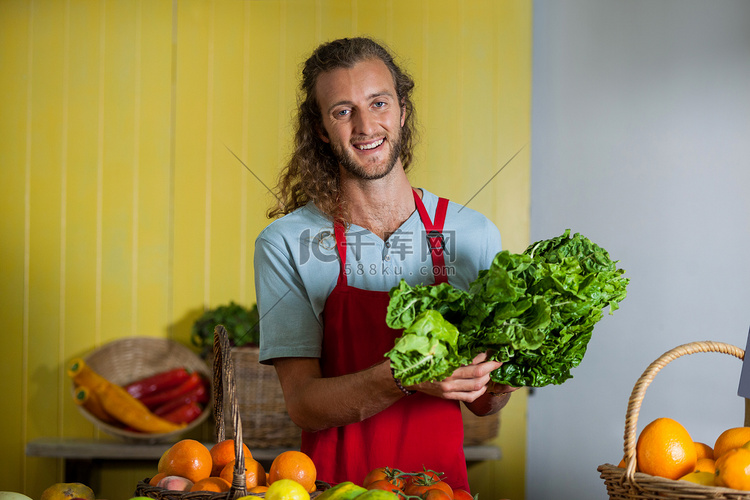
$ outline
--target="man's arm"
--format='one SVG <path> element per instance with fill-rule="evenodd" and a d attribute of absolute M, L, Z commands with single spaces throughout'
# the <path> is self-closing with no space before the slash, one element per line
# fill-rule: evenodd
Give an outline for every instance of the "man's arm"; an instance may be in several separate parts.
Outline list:
<path fill-rule="evenodd" d="M 344 376 L 326 378 L 322 377 L 318 358 L 278 358 L 273 361 L 280 380 L 290 418 L 302 429 L 311 432 L 361 421 L 389 407 L 404 395 L 396 385 L 390 370 L 389 363 L 385 361 L 365 370 Z"/>
<path fill-rule="evenodd" d="M 326 378 L 322 377 L 318 358 L 278 358 L 273 361 L 281 383 L 290 417 L 300 428 L 311 432 L 361 421 L 385 409 L 404 396 L 395 383 L 387 360 L 365 370 L 344 376 Z M 486 393 L 489 382 L 489 373 L 501 365 L 495 361 L 485 361 L 486 355 L 481 353 L 471 365 L 459 368 L 449 377 L 439 382 L 428 382 L 407 387 L 437 397 L 465 402 L 470 409 L 474 407 L 488 414 L 499 410 L 509 398 L 492 396 Z M 483 410 L 489 401 L 491 407 L 487 410 Z"/>

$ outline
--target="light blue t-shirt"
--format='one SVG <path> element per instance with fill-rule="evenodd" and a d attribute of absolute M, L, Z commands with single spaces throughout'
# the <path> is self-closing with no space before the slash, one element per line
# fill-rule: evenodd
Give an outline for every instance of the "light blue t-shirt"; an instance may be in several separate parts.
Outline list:
<path fill-rule="evenodd" d="M 256 238 L 254 264 L 257 303 L 261 320 L 260 362 L 268 363 L 277 357 L 320 357 L 323 334 L 322 312 L 327 298 L 336 285 L 340 267 L 331 220 L 310 203 L 268 225 Z M 348 285 L 368 290 L 389 291 L 403 279 L 411 285 L 434 283 L 431 256 L 424 226 L 416 210 L 386 241 L 360 226 L 352 224 L 346 232 L 347 245 L 346 272 Z M 500 233 L 495 225 L 480 213 L 455 203 L 449 202 L 443 233 L 445 244 L 445 263 L 449 283 L 466 291 L 481 269 L 488 269 L 494 257 L 501 249 Z M 430 218 L 434 220 L 438 197 L 423 189 L 422 201 Z"/>

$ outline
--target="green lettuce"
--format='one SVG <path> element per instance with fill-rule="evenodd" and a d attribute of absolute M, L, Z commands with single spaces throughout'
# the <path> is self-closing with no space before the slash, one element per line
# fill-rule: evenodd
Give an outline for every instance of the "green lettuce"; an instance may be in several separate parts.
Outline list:
<path fill-rule="evenodd" d="M 448 376 L 458 367 L 469 362 L 458 352 L 457 345 L 459 331 L 453 324 L 444 319 L 440 313 L 434 310 L 426 310 L 418 315 L 413 323 L 405 329 L 399 341 L 391 352 L 392 365 L 394 366 L 394 376 L 404 384 L 409 385 L 418 383 L 424 379 L 442 379 Z"/>
<path fill-rule="evenodd" d="M 567 229 L 561 236 L 531 244 L 521 255 L 502 250 L 496 255 L 489 269 L 482 270 L 466 292 L 445 283 L 435 286 L 422 285 L 410 286 L 403 280 L 391 290 L 386 322 L 390 327 L 405 330 L 387 355 L 397 377 L 406 385 L 445 378 L 456 368 L 470 362 L 477 353 L 490 352 L 490 358 L 504 363 L 490 375 L 493 381 L 518 387 L 560 384 L 571 377 L 571 369 L 579 365 L 583 358 L 595 324 L 602 318 L 604 308 L 609 307 L 610 315 L 626 296 L 627 280 L 605 250 L 578 233 L 571 236 Z"/>

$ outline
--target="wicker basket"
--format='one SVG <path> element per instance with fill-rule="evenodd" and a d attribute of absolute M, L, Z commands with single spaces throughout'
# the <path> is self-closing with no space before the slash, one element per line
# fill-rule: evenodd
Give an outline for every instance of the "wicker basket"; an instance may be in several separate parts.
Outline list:
<path fill-rule="evenodd" d="M 500 421 L 500 412 L 490 415 L 480 417 L 472 413 L 463 403 L 461 407 L 463 421 L 464 437 L 464 446 L 476 446 L 487 442 L 497 437 L 499 431 Z"/>
<path fill-rule="evenodd" d="M 255 448 L 300 448 L 301 430 L 289 417 L 279 379 L 273 366 L 259 364 L 259 349 L 255 347 L 235 347 L 230 350 L 236 378 L 239 382 L 235 388 L 240 416 L 242 420 L 243 440 L 247 443 L 252 443 Z M 225 423 L 228 439 L 234 436 L 230 419 L 230 399 L 226 393 L 227 389 L 225 385 L 224 404 Z"/>
<path fill-rule="evenodd" d="M 184 367 L 191 371 L 196 371 L 211 379 L 210 369 L 202 359 L 182 344 L 163 338 L 141 337 L 129 337 L 113 341 L 95 350 L 84 357 L 84 361 L 95 371 L 111 382 L 122 386 L 139 379 L 170 369 Z M 82 406 L 77 406 L 82 415 L 105 433 L 127 441 L 143 443 L 153 443 L 174 441 L 184 434 L 200 425 L 211 414 L 211 407 L 209 403 L 199 417 L 180 430 L 168 433 L 150 434 L 129 431 L 103 422 L 89 412 Z"/>
<path fill-rule="evenodd" d="M 635 384 L 628 403 L 624 439 L 625 469 L 609 464 L 600 465 L 598 469 L 611 499 L 717 499 L 750 500 L 750 493 L 726 488 L 700 485 L 686 481 L 672 480 L 636 472 L 637 462 L 635 450 L 636 444 L 636 434 L 638 415 L 645 392 L 657 373 L 670 362 L 682 356 L 702 352 L 716 352 L 730 355 L 740 359 L 744 359 L 744 351 L 732 345 L 718 342 L 705 341 L 685 344 L 669 350 L 652 363 L 643 373 Z"/>
<path fill-rule="evenodd" d="M 213 411 L 215 422 L 215 439 L 217 443 L 226 440 L 226 421 L 223 410 L 228 407 L 230 415 L 228 420 L 232 425 L 235 453 L 235 464 L 231 489 L 227 492 L 210 492 L 206 491 L 184 492 L 169 490 L 149 485 L 149 478 L 139 482 L 132 497 L 147 497 L 159 500 L 235 500 L 248 495 L 264 497 L 264 493 L 248 493 L 245 484 L 245 459 L 243 445 L 243 425 L 240 413 L 236 391 L 234 357 L 228 338 L 226 330 L 222 325 L 218 325 L 215 330 L 213 361 L 213 394 L 214 402 Z M 320 481 L 316 481 L 317 490 L 309 495 L 314 498 L 331 485 Z M 247 442 L 250 448 L 255 447 L 255 442 Z M 225 406 L 224 401 L 225 395 L 229 404 Z"/>

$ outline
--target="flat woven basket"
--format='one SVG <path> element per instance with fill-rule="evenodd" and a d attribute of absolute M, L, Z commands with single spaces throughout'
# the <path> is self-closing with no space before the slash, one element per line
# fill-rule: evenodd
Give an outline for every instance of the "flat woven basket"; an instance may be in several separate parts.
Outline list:
<path fill-rule="evenodd" d="M 672 349 L 663 354 L 646 369 L 637 381 L 629 399 L 626 417 L 624 439 L 624 458 L 626 467 L 622 468 L 609 464 L 600 465 L 597 469 L 605 484 L 610 499 L 713 499 L 750 500 L 750 491 L 742 491 L 726 488 L 700 485 L 685 481 L 673 480 L 636 472 L 637 462 L 635 450 L 637 422 L 641 404 L 647 388 L 661 369 L 673 360 L 686 355 L 704 352 L 713 352 L 727 354 L 744 360 L 744 351 L 732 345 L 718 342 L 704 341 L 685 344 Z"/>
<path fill-rule="evenodd" d="M 111 382 L 123 386 L 136 380 L 170 369 L 184 367 L 190 371 L 196 371 L 211 379 L 211 372 L 204 360 L 183 345 L 168 339 L 149 337 L 127 337 L 110 342 L 84 356 L 84 361 L 95 371 Z M 211 414 L 211 406 L 209 403 L 199 417 L 180 430 L 168 433 L 151 434 L 130 431 L 103 422 L 89 412 L 82 406 L 77 407 L 84 417 L 105 433 L 126 441 L 142 443 L 153 443 L 175 441 L 182 435 L 200 425 Z M 72 390 L 76 389 L 73 383 Z"/>
<path fill-rule="evenodd" d="M 213 382 L 212 386 L 214 402 L 213 408 L 215 423 L 215 439 L 217 443 L 226 440 L 226 430 L 224 414 L 225 405 L 223 401 L 225 394 L 229 401 L 230 421 L 234 430 L 233 434 L 235 453 L 235 464 L 231 489 L 227 492 L 210 492 L 206 491 L 186 492 L 170 490 L 149 485 L 149 479 L 139 482 L 132 497 L 147 497 L 159 500 L 236 500 L 246 495 L 264 497 L 264 493 L 248 493 L 245 484 L 245 460 L 242 435 L 243 437 L 242 419 L 240 414 L 236 391 L 235 374 L 232 351 L 224 325 L 217 325 L 215 329 L 213 360 Z M 312 499 L 329 487 L 327 483 L 316 481 L 317 490 L 309 495 Z M 256 443 L 244 442 L 252 449 Z"/>

